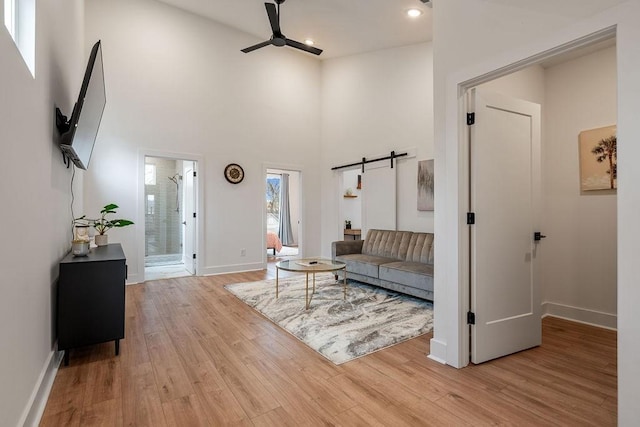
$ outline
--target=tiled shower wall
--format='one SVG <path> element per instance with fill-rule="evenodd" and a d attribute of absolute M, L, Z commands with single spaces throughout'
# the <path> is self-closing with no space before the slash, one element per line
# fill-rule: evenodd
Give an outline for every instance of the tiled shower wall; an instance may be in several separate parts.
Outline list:
<path fill-rule="evenodd" d="M 146 157 L 146 164 L 154 164 L 156 168 L 156 180 L 155 185 L 145 185 L 145 256 L 176 254 L 182 254 L 182 222 L 181 201 L 182 179 L 178 176 L 179 189 L 169 178 L 177 174 L 181 175 L 183 161 L 158 158 Z M 153 195 L 153 202 L 149 201 L 148 195 Z M 177 194 L 180 199 L 176 202 Z"/>

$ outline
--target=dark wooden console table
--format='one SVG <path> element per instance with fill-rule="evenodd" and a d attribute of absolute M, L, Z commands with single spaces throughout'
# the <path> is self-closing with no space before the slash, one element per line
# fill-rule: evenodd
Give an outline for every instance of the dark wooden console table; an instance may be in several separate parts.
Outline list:
<path fill-rule="evenodd" d="M 344 229 L 344 240 L 361 240 L 361 229 Z"/>
<path fill-rule="evenodd" d="M 69 362 L 69 349 L 94 344 L 111 341 L 115 341 L 115 354 L 119 355 L 119 340 L 124 338 L 125 326 L 125 284 L 127 272 L 126 259 L 120 244 L 109 244 L 109 245 L 92 248 L 88 256 L 75 257 L 70 253 L 60 262 L 57 298 L 57 328 L 58 350 L 65 351 L 64 362 L 66 366 Z"/>

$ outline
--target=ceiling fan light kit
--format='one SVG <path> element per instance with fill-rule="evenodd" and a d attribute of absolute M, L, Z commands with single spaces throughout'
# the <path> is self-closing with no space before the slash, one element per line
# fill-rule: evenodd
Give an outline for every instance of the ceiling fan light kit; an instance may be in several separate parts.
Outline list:
<path fill-rule="evenodd" d="M 265 3 L 265 6 L 272 31 L 272 37 L 268 40 L 240 50 L 245 53 L 248 53 L 266 46 L 271 45 L 279 47 L 288 46 L 314 54 L 319 56 L 323 50 L 288 38 L 281 32 L 280 25 L 280 5 L 286 0 L 275 0 L 275 3 Z"/>

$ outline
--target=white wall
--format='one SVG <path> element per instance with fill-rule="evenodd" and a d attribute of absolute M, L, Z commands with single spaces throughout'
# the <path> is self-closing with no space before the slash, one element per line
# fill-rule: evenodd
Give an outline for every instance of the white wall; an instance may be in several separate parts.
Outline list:
<path fill-rule="evenodd" d="M 397 162 L 398 186 L 397 227 L 402 230 L 433 231 L 433 212 L 418 212 L 417 207 L 417 161 L 433 157 L 433 100 L 432 71 L 433 67 L 431 43 L 419 44 L 323 61 L 322 66 L 322 171 L 322 255 L 329 255 L 332 240 L 343 240 L 343 221 L 340 215 L 340 207 L 342 196 L 340 178 L 341 171 L 330 171 L 332 167 L 359 161 L 363 157 L 387 156 L 393 150 L 414 149 L 415 157 Z"/>
<path fill-rule="evenodd" d="M 533 102 L 541 105 L 544 112 L 545 100 L 545 71 L 543 67 L 539 65 L 535 65 L 494 80 L 477 86 L 482 89 Z M 543 120 L 542 127 L 545 125 Z"/>
<path fill-rule="evenodd" d="M 0 24 L 0 139 L 3 149 L 0 159 L 0 194 L 5 203 L 2 213 L 2 244 L 0 248 L 0 294 L 0 338 L 2 345 L 0 356 L 0 425 L 7 426 L 36 422 L 46 400 L 48 386 L 59 360 L 54 352 L 55 324 L 53 320 L 58 262 L 71 249 L 71 171 L 63 165 L 61 153 L 53 139 L 53 108 L 56 103 L 69 116 L 80 87 L 86 59 L 82 22 L 83 2 L 79 0 L 41 0 L 36 5 L 36 67 L 34 80 L 4 26 Z M 81 186 L 76 185 L 76 196 L 82 204 Z M 82 173 L 77 173 L 76 184 L 82 183 Z M 0 22 L 4 23 L 3 8 L 0 12 Z"/>
<path fill-rule="evenodd" d="M 580 193 L 578 135 L 581 131 L 616 124 L 616 55 L 615 46 L 545 69 L 546 94 L 546 107 L 544 111 L 545 133 L 543 148 L 544 210 L 541 228 L 548 237 L 542 244 L 541 256 L 544 312 L 610 327 L 616 328 L 617 299 L 616 194 L 609 191 L 595 191 Z"/>
<path fill-rule="evenodd" d="M 560 2 L 545 0 L 536 2 L 520 1 L 450 0 L 434 4 L 434 92 L 436 180 L 436 246 L 435 293 L 439 303 L 435 305 L 434 337 L 431 343 L 432 357 L 456 366 L 463 366 L 468 355 L 464 321 L 467 302 L 463 242 L 464 187 L 458 178 L 463 174 L 460 148 L 459 97 L 459 84 L 579 38 L 615 26 L 617 31 L 618 163 L 618 338 L 619 424 L 632 426 L 640 417 L 640 407 L 634 403 L 640 391 L 640 367 L 636 356 L 640 350 L 640 327 L 635 314 L 640 301 L 640 289 L 637 285 L 637 263 L 640 232 L 637 215 L 640 210 L 640 194 L 635 183 L 640 182 L 640 169 L 634 166 L 640 159 L 640 131 L 637 126 L 637 113 L 640 109 L 640 83 L 637 78 L 637 71 L 640 67 L 640 30 L 636 21 L 640 13 L 640 3 L 636 1 L 596 0 L 583 1 L 571 0 Z"/>
<path fill-rule="evenodd" d="M 307 253 L 318 253 L 319 247 L 320 199 L 309 195 L 319 195 L 320 187 L 315 165 L 320 156 L 319 135 L 319 103 L 320 67 L 318 59 L 287 49 L 267 48 L 248 54 L 240 53 L 241 48 L 256 42 L 254 37 L 156 1 L 144 0 L 115 0 L 107 2 L 91 0 L 86 5 L 87 41 L 102 39 L 107 96 L 106 110 L 85 184 L 85 208 L 88 215 L 109 202 L 116 202 L 121 208 L 119 212 L 124 218 L 136 218 L 138 201 L 137 186 L 139 149 L 189 153 L 201 156 L 205 164 L 199 164 L 198 181 L 204 188 L 204 230 L 199 231 L 204 240 L 204 254 L 200 254 L 203 274 L 262 268 L 264 192 L 263 164 L 293 165 L 303 173 L 305 244 Z M 122 242 L 128 261 L 130 282 L 141 279 L 141 262 L 135 226 L 110 232 L 112 241 Z M 239 163 L 245 171 L 245 181 L 236 185 L 229 184 L 223 177 L 223 168 L 230 162 Z M 246 248 L 246 256 L 240 256 L 240 248 Z"/>

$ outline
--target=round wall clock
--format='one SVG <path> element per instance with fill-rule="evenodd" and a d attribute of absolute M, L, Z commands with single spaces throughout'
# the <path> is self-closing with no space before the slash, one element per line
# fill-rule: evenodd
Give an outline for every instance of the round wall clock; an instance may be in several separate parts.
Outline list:
<path fill-rule="evenodd" d="M 224 170 L 224 175 L 228 182 L 233 184 L 237 184 L 241 182 L 244 178 L 244 172 L 241 166 L 237 164 L 233 163 L 226 166 Z"/>

